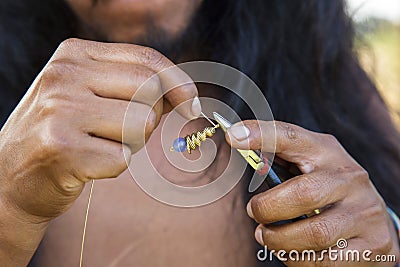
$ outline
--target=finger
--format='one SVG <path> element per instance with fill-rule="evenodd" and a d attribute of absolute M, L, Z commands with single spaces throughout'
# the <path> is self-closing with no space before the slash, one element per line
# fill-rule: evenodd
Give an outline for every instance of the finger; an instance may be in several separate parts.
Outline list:
<path fill-rule="evenodd" d="M 171 112 L 173 109 L 172 105 L 165 99 L 164 98 L 163 105 L 163 114 Z"/>
<path fill-rule="evenodd" d="M 164 113 L 164 103 L 163 99 L 159 99 L 155 105 L 153 107 L 153 111 L 154 111 L 156 115 L 156 119 L 154 129 L 158 125 L 161 119 L 161 117 Z"/>
<path fill-rule="evenodd" d="M 82 127 L 84 131 L 91 135 L 127 144 L 134 153 L 140 149 L 156 126 L 157 118 L 161 115 L 156 113 L 150 106 L 140 103 L 111 99 L 107 99 L 97 98 L 97 103 L 93 106 L 97 107 L 90 110 L 82 121 Z M 158 113 L 162 112 L 162 108 L 158 108 Z"/>
<path fill-rule="evenodd" d="M 145 66 L 157 73 L 161 82 L 163 93 L 172 106 L 175 107 L 180 106 L 177 110 L 180 114 L 189 119 L 195 118 L 199 116 L 201 111 L 201 106 L 199 101 L 195 98 L 198 94 L 197 89 L 192 80 L 188 75 L 163 55 L 152 48 L 129 44 L 102 43 L 89 41 L 85 41 L 90 43 L 85 50 L 89 57 L 96 61 L 107 61 L 131 63 Z"/>
<path fill-rule="evenodd" d="M 260 241 L 271 249 L 280 250 L 278 249 L 289 250 L 294 249 L 298 251 L 309 250 L 313 250 L 318 251 L 335 245 L 338 239 L 342 238 L 349 239 L 357 236 L 360 223 L 357 219 L 358 215 L 351 210 L 347 209 L 341 209 L 338 207 L 333 207 L 320 214 L 306 219 L 281 225 L 259 225 L 256 230 L 256 236 L 263 238 Z"/>
<path fill-rule="evenodd" d="M 113 178 L 118 176 L 126 169 L 131 157 L 131 152 L 128 146 L 113 141 L 91 136 L 87 136 L 83 142 L 80 145 L 79 149 L 75 150 L 76 154 L 74 157 L 74 162 L 73 166 L 77 166 L 73 171 L 74 175 L 84 182 L 94 179 Z"/>
<path fill-rule="evenodd" d="M 153 106 L 157 101 L 163 97 L 163 93 L 161 87 L 161 83 L 158 76 L 151 70 L 143 66 L 125 63 L 105 62 L 75 62 L 70 59 L 58 59 L 51 62 L 45 69 L 45 74 L 50 81 L 54 82 L 56 81 L 63 86 L 63 91 L 65 91 L 65 84 L 73 85 L 70 88 L 75 88 L 80 90 L 85 89 L 93 95 L 94 94 L 100 97 L 140 102 Z M 77 93 L 81 94 L 83 92 L 79 91 Z"/>
<path fill-rule="evenodd" d="M 89 89 L 95 94 L 102 97 L 131 101 L 142 103 L 152 106 L 160 99 L 164 96 L 163 95 L 159 78 L 153 71 L 143 66 L 124 63 L 104 62 L 96 62 L 95 64 L 91 64 L 87 71 L 81 74 L 81 79 L 86 82 Z"/>
<path fill-rule="evenodd" d="M 226 138 L 233 148 L 261 150 L 267 152 L 274 152 L 282 159 L 295 163 L 304 174 L 312 171 L 318 166 L 327 162 L 331 163 L 333 158 L 343 162 L 343 154 L 339 154 L 338 151 L 342 152 L 344 151 L 334 137 L 324 134 L 316 133 L 295 125 L 283 122 L 275 121 L 264 121 L 248 120 L 235 125 L 228 129 Z M 241 125 L 246 127 L 245 129 Z M 249 134 L 243 134 L 244 132 Z"/>
<path fill-rule="evenodd" d="M 284 220 L 292 219 L 310 213 L 314 210 L 328 206 L 344 199 L 349 193 L 349 183 L 351 175 L 346 173 L 336 170 L 334 171 L 321 171 L 297 176 L 269 190 L 254 196 L 249 202 L 248 207 L 248 212 L 250 216 L 260 223 L 266 224 Z"/>

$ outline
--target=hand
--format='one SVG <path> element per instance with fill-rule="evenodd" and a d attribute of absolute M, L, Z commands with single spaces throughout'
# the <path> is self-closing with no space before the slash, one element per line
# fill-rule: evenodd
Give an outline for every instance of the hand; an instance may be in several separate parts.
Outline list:
<path fill-rule="evenodd" d="M 372 250 L 372 260 L 377 254 L 384 255 L 395 254 L 399 260 L 398 239 L 395 232 L 393 224 L 386 210 L 385 204 L 369 179 L 368 174 L 344 149 L 332 135 L 323 134 L 312 132 L 291 124 L 276 121 L 276 156 L 290 163 L 294 163 L 303 174 L 295 177 L 267 191 L 254 196 L 249 202 L 247 207 L 249 216 L 259 223 L 255 232 L 256 240 L 262 245 L 266 245 L 269 250 L 301 251 L 308 250 L 315 250 L 320 257 L 320 251 L 336 245 L 337 239 L 346 238 L 348 246 L 342 251 L 353 250 Z M 261 121 L 244 121 L 242 125 L 238 124 L 229 129 L 226 138 L 234 148 L 249 149 L 259 149 L 265 152 L 273 152 L 275 148 L 275 141 L 270 139 L 274 134 L 274 123 Z M 362 260 L 360 262 L 330 261 L 327 254 L 323 254 L 323 262 L 292 261 L 284 262 L 291 266 L 394 266 L 394 262 L 388 263 L 367 262 Z M 271 225 L 275 222 L 296 218 L 304 214 L 311 214 L 316 209 L 320 209 L 322 213 L 304 219 L 282 225 Z"/>
<path fill-rule="evenodd" d="M 28 216 L 28 220 L 47 221 L 59 215 L 66 210 L 79 195 L 88 180 L 115 177 L 125 170 L 131 154 L 139 150 L 157 125 L 165 107 L 170 106 L 174 107 L 180 104 L 178 112 L 189 119 L 199 116 L 201 109 L 198 99 L 192 102 L 197 95 L 197 90 L 193 83 L 177 87 L 170 91 L 165 91 L 174 85 L 192 82 L 189 77 L 158 52 L 150 48 L 127 44 L 110 44 L 73 39 L 63 42 L 43 70 L 36 79 L 1 131 L 0 138 L 0 159 L 1 163 L 0 182 L 2 202 Z M 126 116 L 124 132 L 125 139 L 122 141 L 124 116 Z M 151 78 L 139 92 L 138 87 Z M 172 68 L 160 74 L 154 74 L 172 66 Z"/>

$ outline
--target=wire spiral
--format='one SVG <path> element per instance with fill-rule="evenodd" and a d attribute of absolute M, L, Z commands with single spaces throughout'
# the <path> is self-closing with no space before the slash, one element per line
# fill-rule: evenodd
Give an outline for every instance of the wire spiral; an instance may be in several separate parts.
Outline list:
<path fill-rule="evenodd" d="M 213 127 L 207 127 L 202 130 L 203 131 L 198 131 L 185 137 L 186 143 L 186 148 L 189 154 L 190 154 L 192 150 L 194 150 L 201 145 L 201 142 L 205 141 L 207 137 L 211 137 L 215 134 L 216 130 L 216 128 L 219 128 L 219 125 L 217 125 Z"/>

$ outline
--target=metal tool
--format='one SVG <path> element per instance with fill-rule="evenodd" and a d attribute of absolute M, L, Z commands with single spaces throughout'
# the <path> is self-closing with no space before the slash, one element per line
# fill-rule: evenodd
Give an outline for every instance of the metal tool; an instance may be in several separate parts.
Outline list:
<path fill-rule="evenodd" d="M 261 170 L 266 165 L 262 156 L 262 155 L 261 151 L 236 149 L 248 163 L 257 171 Z M 226 119 L 216 112 L 213 112 L 213 116 L 214 118 L 220 126 L 220 127 L 225 133 L 232 125 L 233 124 Z"/>
<path fill-rule="evenodd" d="M 260 176 L 265 176 L 255 182 L 256 186 L 252 188 L 252 184 L 254 177 L 250 184 L 249 189 L 250 193 L 251 192 L 255 191 L 262 183 L 265 180 L 270 188 L 271 188 L 282 183 L 282 179 L 278 176 L 272 167 L 272 162 L 262 155 L 261 151 L 257 150 L 246 150 L 236 149 L 243 157 L 256 171 Z M 225 133 L 233 124 L 216 112 L 213 112 L 214 119 L 217 121 L 221 128 Z M 298 217 L 297 219 L 303 219 L 307 217 L 315 215 L 320 213 L 320 209 L 315 209 L 312 213 Z M 283 170 L 283 168 L 279 171 L 284 174 L 285 180 L 289 179 L 293 176 L 287 170 Z"/>
<path fill-rule="evenodd" d="M 279 177 L 271 167 L 272 163 L 267 158 L 263 156 L 261 151 L 257 150 L 248 150 L 236 149 L 249 164 L 260 176 L 256 181 L 253 177 L 249 187 L 249 191 L 252 192 L 256 190 L 265 180 L 270 188 L 282 183 L 282 181 Z M 213 116 L 215 120 L 220 126 L 220 127 L 225 133 L 233 124 L 216 112 L 213 112 Z"/>

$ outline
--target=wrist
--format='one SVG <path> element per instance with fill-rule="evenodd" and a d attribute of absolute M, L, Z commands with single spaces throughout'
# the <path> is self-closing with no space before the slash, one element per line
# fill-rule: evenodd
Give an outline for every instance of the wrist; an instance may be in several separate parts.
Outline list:
<path fill-rule="evenodd" d="M 6 266 L 26 266 L 40 242 L 47 228 L 49 222 L 29 214 L 19 208 L 3 195 L 0 194 L 0 262 Z"/>

